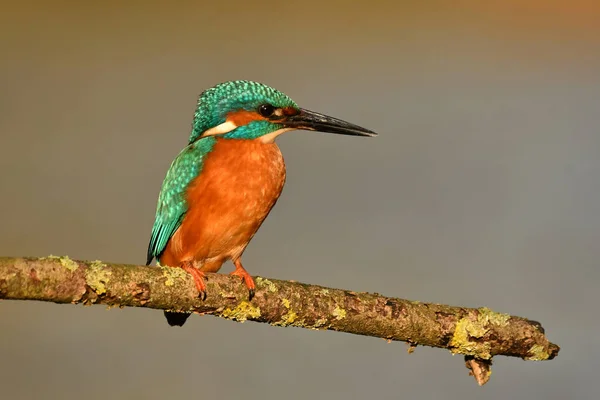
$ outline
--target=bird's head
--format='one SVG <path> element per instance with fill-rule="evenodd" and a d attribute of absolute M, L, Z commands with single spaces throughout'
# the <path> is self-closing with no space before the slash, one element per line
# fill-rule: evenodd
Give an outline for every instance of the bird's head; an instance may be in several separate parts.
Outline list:
<path fill-rule="evenodd" d="M 195 114 L 189 142 L 191 143 L 202 137 L 213 136 L 236 139 L 259 139 L 265 142 L 271 142 L 281 133 L 292 130 L 309 130 L 357 136 L 376 136 L 376 133 L 345 121 L 301 108 L 284 93 L 263 84 L 255 82 L 238 80 L 222 83 L 203 92 L 200 96 Z"/>

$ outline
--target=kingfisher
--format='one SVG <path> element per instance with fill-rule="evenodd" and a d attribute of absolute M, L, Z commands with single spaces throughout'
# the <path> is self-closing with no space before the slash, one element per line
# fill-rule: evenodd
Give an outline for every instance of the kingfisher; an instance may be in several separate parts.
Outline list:
<path fill-rule="evenodd" d="M 171 163 L 161 188 L 147 253 L 147 266 L 155 259 L 162 266 L 181 268 L 192 276 L 200 298 L 206 300 L 205 273 L 217 273 L 226 261 L 231 260 L 236 269 L 230 274 L 241 279 L 249 291 L 249 301 L 254 297 L 255 283 L 240 261 L 242 254 L 280 196 L 286 179 L 285 163 L 275 139 L 285 132 L 296 130 L 320 131 L 337 134 L 369 137 L 378 136 L 375 132 L 339 119 L 301 108 L 287 95 L 262 83 L 245 80 L 238 80 L 221 83 L 202 92 L 198 99 L 188 143 Z M 169 326 L 183 326 L 190 313 L 164 311 Z"/>

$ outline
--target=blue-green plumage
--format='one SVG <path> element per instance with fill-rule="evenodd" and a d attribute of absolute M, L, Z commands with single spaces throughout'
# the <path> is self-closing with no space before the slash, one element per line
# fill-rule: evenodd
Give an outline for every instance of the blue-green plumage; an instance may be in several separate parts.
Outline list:
<path fill-rule="evenodd" d="M 147 255 L 147 266 L 151 263 L 154 258 L 158 259 L 170 239 L 182 222 L 188 207 L 185 197 L 186 190 L 190 182 L 201 173 L 203 162 L 205 158 L 212 149 L 216 139 L 212 137 L 206 137 L 191 144 L 182 150 L 172 163 L 164 180 L 159 196 L 156 213 Z"/>
<path fill-rule="evenodd" d="M 188 145 L 176 158 L 171 165 L 165 178 L 159 196 L 155 218 L 147 254 L 147 266 L 151 263 L 154 258 L 158 259 L 170 239 L 182 222 L 187 210 L 185 195 L 188 184 L 201 173 L 203 161 L 213 148 L 216 139 L 212 136 L 201 138 L 202 133 L 209 129 L 225 122 L 228 114 L 233 111 L 246 110 L 255 110 L 262 104 L 267 103 L 279 108 L 290 107 L 297 107 L 296 103 L 283 93 L 260 83 L 249 81 L 238 80 L 225 82 L 206 90 L 200 95 L 195 113 Z M 222 135 L 225 139 L 253 139 L 282 128 L 282 125 L 264 120 L 260 120 L 244 125 Z"/>
<path fill-rule="evenodd" d="M 201 136 L 203 132 L 226 121 L 227 114 L 233 111 L 244 110 L 253 111 L 263 104 L 270 104 L 279 108 L 289 107 L 298 108 L 297 104 L 285 94 L 277 90 L 263 84 L 251 81 L 237 80 L 222 83 L 203 92 L 199 98 L 189 139 L 189 144 Z M 258 129 L 253 129 L 254 134 L 260 136 L 279 129 L 266 121 L 261 121 L 265 123 Z M 237 132 L 237 137 L 244 138 L 242 132 Z M 232 132 L 233 134 L 241 128 L 239 128 Z"/>

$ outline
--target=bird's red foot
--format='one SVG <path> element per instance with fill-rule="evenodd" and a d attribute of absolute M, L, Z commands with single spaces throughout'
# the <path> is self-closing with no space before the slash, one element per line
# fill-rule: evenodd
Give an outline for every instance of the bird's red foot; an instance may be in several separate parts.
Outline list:
<path fill-rule="evenodd" d="M 243 281 L 249 291 L 249 300 L 252 300 L 255 294 L 255 284 L 250 274 L 246 271 L 242 265 L 240 260 L 236 260 L 234 263 L 236 269 L 229 275 L 240 277 Z"/>
<path fill-rule="evenodd" d="M 200 299 L 205 300 L 207 296 L 205 280 L 206 278 L 205 274 L 197 268 L 190 262 L 183 262 L 181 268 L 185 271 L 191 274 L 194 280 L 197 290 L 198 290 Z"/>

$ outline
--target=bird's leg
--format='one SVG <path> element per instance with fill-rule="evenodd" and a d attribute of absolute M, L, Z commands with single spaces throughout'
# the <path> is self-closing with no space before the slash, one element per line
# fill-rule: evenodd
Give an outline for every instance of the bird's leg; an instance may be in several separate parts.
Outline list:
<path fill-rule="evenodd" d="M 206 277 L 204 273 L 194 266 L 192 262 L 188 261 L 184 261 L 181 265 L 182 269 L 192 275 L 197 289 L 199 293 L 199 297 L 203 300 L 205 300 L 207 295 L 206 292 L 206 285 L 204 281 Z"/>
<path fill-rule="evenodd" d="M 229 274 L 235 276 L 241 277 L 246 286 L 249 290 L 249 300 L 253 299 L 255 292 L 255 285 L 253 280 L 249 273 L 245 270 L 241 263 L 241 259 L 234 260 L 235 270 Z"/>

